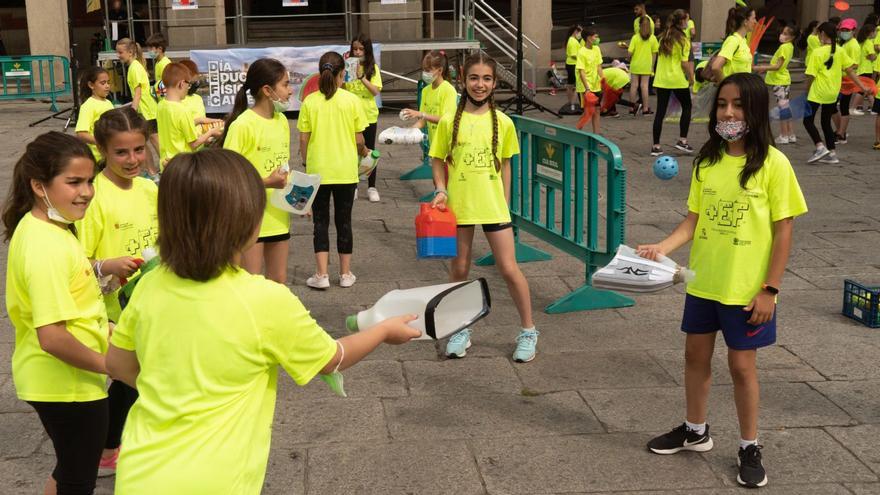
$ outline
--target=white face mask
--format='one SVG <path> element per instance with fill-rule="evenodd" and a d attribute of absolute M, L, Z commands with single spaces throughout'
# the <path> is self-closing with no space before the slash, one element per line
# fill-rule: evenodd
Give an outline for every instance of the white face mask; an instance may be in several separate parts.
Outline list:
<path fill-rule="evenodd" d="M 273 98 L 272 100 L 274 111 L 277 113 L 282 113 L 288 111 L 290 106 L 290 100 L 277 100 Z M 273 95 L 277 98 L 277 94 L 272 90 Z"/>
<path fill-rule="evenodd" d="M 69 220 L 62 215 L 51 203 L 48 198 L 48 194 L 43 186 L 44 197 L 42 198 L 47 208 L 47 215 L 50 220 L 67 225 L 74 223 L 75 221 Z"/>
<path fill-rule="evenodd" d="M 422 81 L 426 84 L 432 84 L 435 78 L 434 74 L 432 72 L 424 71 L 423 70 L 421 77 Z"/>

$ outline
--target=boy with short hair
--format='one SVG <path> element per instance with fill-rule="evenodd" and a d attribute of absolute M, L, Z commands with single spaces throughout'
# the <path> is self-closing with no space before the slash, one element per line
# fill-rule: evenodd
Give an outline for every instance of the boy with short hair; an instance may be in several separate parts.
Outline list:
<path fill-rule="evenodd" d="M 166 91 L 166 97 L 159 102 L 157 118 L 160 146 L 160 160 L 163 170 L 165 163 L 179 153 L 195 151 L 211 138 L 221 135 L 223 129 L 219 128 L 212 129 L 200 136 L 196 129 L 193 116 L 187 108 L 183 105 L 182 100 L 188 95 L 190 71 L 183 65 L 179 63 L 171 63 L 164 69 L 162 81 Z"/>
<path fill-rule="evenodd" d="M 148 37 L 145 44 L 146 48 L 153 54 L 155 82 L 154 89 L 157 96 L 161 96 L 159 89 L 159 84 L 162 80 L 163 73 L 165 69 L 171 62 L 169 58 L 165 56 L 168 45 L 167 39 L 161 32 L 157 32 Z"/>

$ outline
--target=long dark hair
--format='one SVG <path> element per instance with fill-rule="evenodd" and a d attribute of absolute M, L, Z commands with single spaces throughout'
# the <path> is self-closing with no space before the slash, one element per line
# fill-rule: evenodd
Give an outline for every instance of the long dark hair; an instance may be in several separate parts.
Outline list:
<path fill-rule="evenodd" d="M 803 34 L 798 40 L 797 44 L 798 48 L 802 50 L 806 50 L 808 46 L 808 40 L 809 36 L 813 34 L 813 32 L 819 24 L 819 21 L 814 20 L 809 23 L 805 29 L 802 34 Z"/>
<path fill-rule="evenodd" d="M 480 64 L 487 65 L 492 71 L 493 77 L 497 82 L 497 63 L 494 59 L 482 52 L 477 52 L 465 58 L 462 74 L 466 92 L 467 90 L 467 76 L 468 72 L 472 66 Z M 494 98 L 494 92 L 487 97 L 492 121 L 492 159 L 495 164 L 496 171 L 500 171 L 501 164 L 497 157 L 499 134 L 499 125 Z M 462 95 L 458 103 L 454 117 L 452 133 L 448 159 L 451 159 L 452 151 L 458 143 L 459 127 L 460 122 L 467 100 L 467 95 Z"/>
<path fill-rule="evenodd" d="M 651 29 L 651 25 L 652 19 L 646 15 L 641 15 L 639 22 L 639 33 L 640 37 L 644 40 L 649 40 L 650 36 L 654 34 Z"/>
<path fill-rule="evenodd" d="M 14 166 L 12 181 L 3 207 L 2 218 L 5 229 L 4 235 L 7 242 L 10 240 L 19 222 L 34 207 L 35 199 L 30 180 L 35 180 L 46 185 L 55 177 L 61 174 L 73 158 L 86 158 L 94 162 L 94 156 L 86 144 L 74 136 L 56 131 L 51 131 L 39 136 L 27 145 L 25 151 Z"/>
<path fill-rule="evenodd" d="M 359 34 L 351 43 L 350 49 L 353 50 L 353 46 L 356 41 L 363 46 L 364 54 L 364 59 L 361 64 L 364 71 L 364 77 L 368 80 L 373 78 L 376 63 L 372 43 L 370 38 L 363 34 Z"/>
<path fill-rule="evenodd" d="M 583 26 L 579 24 L 575 24 L 571 26 L 570 26 L 567 33 L 566 40 L 569 38 L 573 37 L 575 32 L 579 31 L 583 31 Z"/>
<path fill-rule="evenodd" d="M 680 26 L 687 17 L 687 13 L 681 9 L 676 9 L 668 18 L 667 25 L 659 40 L 659 52 L 670 57 L 675 46 L 686 43 L 685 33 Z"/>
<path fill-rule="evenodd" d="M 858 33 L 856 39 L 860 45 L 866 41 L 873 30 L 876 29 L 876 25 L 872 23 L 863 24 Z"/>
<path fill-rule="evenodd" d="M 96 66 L 90 66 L 85 69 L 80 78 L 79 85 L 80 83 L 79 91 L 81 100 L 85 100 L 94 95 L 89 85 L 90 84 L 94 84 L 101 74 L 106 74 L 107 72 L 104 68 Z"/>
<path fill-rule="evenodd" d="M 337 77 L 345 68 L 343 56 L 335 52 L 331 51 L 323 54 L 319 60 L 319 90 L 324 95 L 326 100 L 331 99 L 335 94 L 338 88 L 337 83 Z"/>
<path fill-rule="evenodd" d="M 231 125 L 248 107 L 248 92 L 258 102 L 263 98 L 261 90 L 263 86 L 273 86 L 283 79 L 287 71 L 286 67 L 276 59 L 268 58 L 261 58 L 252 63 L 248 68 L 244 84 L 236 94 L 232 111 L 225 120 L 225 129 L 222 137 L 217 144 L 222 147 L 228 134 Z"/>
<path fill-rule="evenodd" d="M 828 58 L 825 62 L 826 69 L 830 69 L 832 66 L 836 48 L 837 31 L 836 24 L 827 21 L 820 24 L 817 29 L 818 32 L 826 35 L 831 40 L 830 45 L 830 54 Z"/>
<path fill-rule="evenodd" d="M 731 83 L 739 88 L 744 117 L 748 130 L 743 138 L 746 152 L 746 163 L 739 175 L 740 186 L 746 190 L 748 182 L 763 166 L 773 140 L 769 120 L 769 93 L 762 78 L 752 73 L 734 73 L 720 82 L 709 118 L 708 129 L 710 138 L 702 147 L 694 160 L 696 178 L 700 181 L 700 169 L 712 166 L 721 160 L 727 144 L 716 131 L 718 98 L 722 89 Z"/>
<path fill-rule="evenodd" d="M 755 10 L 749 7 L 736 7 L 729 9 L 726 24 L 726 36 L 730 35 L 741 28 Z"/>

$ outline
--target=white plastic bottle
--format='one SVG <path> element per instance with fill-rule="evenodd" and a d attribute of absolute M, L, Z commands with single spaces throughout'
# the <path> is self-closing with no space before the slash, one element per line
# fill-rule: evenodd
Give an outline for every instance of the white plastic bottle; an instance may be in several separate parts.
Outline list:
<path fill-rule="evenodd" d="M 346 318 L 346 327 L 353 332 L 367 329 L 380 322 L 389 318 L 406 314 L 416 314 L 419 318 L 410 322 L 410 326 L 421 331 L 422 335 L 417 340 L 440 339 L 447 337 L 488 315 L 491 303 L 487 282 L 482 278 L 473 281 L 459 282 L 402 290 L 392 290 L 380 298 L 373 307 Z"/>
<path fill-rule="evenodd" d="M 361 178 L 367 177 L 376 167 L 381 156 L 380 151 L 376 150 L 372 150 L 369 154 L 363 157 L 359 163 L 358 174 Z"/>

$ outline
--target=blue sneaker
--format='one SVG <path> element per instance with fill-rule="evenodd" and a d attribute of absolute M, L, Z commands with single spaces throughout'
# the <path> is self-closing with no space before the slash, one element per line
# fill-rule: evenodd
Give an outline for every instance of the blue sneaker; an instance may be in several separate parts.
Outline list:
<path fill-rule="evenodd" d="M 470 336 L 473 331 L 468 328 L 466 328 L 454 334 L 449 340 L 446 347 L 446 356 L 449 358 L 462 358 L 466 356 L 466 351 L 471 345 Z"/>
<path fill-rule="evenodd" d="M 527 331 L 523 330 L 516 339 L 517 345 L 513 355 L 514 361 L 522 363 L 531 361 L 535 358 L 537 340 L 539 333 L 537 330 L 531 331 Z"/>

